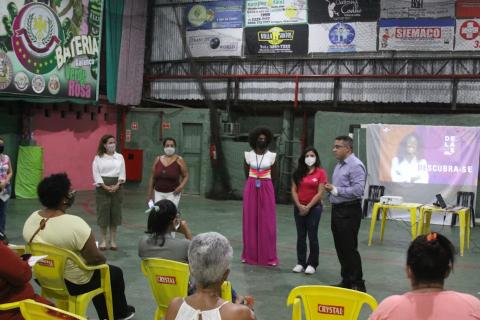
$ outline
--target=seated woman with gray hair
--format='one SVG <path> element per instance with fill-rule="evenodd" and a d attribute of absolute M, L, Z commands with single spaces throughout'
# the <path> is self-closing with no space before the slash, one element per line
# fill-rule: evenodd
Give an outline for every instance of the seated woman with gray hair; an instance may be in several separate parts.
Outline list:
<path fill-rule="evenodd" d="M 165 319 L 168 320 L 196 320 L 200 319 L 205 320 L 255 320 L 254 312 L 246 306 L 232 303 L 226 301 L 221 298 L 221 285 L 228 277 L 230 270 L 230 265 L 233 254 L 233 250 L 228 240 L 221 234 L 214 232 L 209 232 L 200 234 L 194 237 L 189 245 L 188 256 L 190 271 L 196 282 L 196 290 L 194 294 L 185 298 L 175 298 L 169 305 Z"/>

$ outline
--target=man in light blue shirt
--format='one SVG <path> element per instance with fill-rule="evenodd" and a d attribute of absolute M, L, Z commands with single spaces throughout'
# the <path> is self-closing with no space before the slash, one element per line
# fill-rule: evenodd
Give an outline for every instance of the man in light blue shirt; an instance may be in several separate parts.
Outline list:
<path fill-rule="evenodd" d="M 367 292 L 363 278 L 362 264 L 360 255 L 358 251 L 358 234 L 361 221 L 362 210 L 361 207 L 361 199 L 363 195 L 366 179 L 366 170 L 364 165 L 353 153 L 353 140 L 348 136 L 339 136 L 335 140 L 333 151 L 335 157 L 338 161 L 333 173 L 332 180 L 332 184 L 326 184 L 325 189 L 330 192 L 330 201 L 332 205 L 332 210 L 331 229 L 333 234 L 335 246 L 341 267 L 342 282 L 337 286 Z"/>

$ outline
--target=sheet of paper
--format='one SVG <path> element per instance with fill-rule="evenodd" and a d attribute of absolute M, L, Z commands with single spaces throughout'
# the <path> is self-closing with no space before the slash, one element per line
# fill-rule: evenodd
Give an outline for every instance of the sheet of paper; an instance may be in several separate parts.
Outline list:
<path fill-rule="evenodd" d="M 39 261 L 47 257 L 47 255 L 42 255 L 40 256 L 32 256 L 28 259 L 28 263 L 30 267 L 32 267 Z"/>

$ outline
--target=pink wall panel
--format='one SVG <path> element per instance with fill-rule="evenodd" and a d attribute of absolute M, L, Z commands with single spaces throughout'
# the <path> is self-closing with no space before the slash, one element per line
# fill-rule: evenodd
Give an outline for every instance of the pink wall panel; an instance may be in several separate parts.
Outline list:
<path fill-rule="evenodd" d="M 47 106 L 43 108 L 51 109 L 50 116 L 46 117 L 43 110 L 36 110 L 32 120 L 32 135 L 38 146 L 44 147 L 44 175 L 47 176 L 53 173 L 66 172 L 71 180 L 73 188 L 77 190 L 90 190 L 94 188 L 91 167 L 92 162 L 95 155 L 99 140 L 104 134 L 112 134 L 116 137 L 117 123 L 116 109 L 103 106 L 100 113 L 97 114 L 98 107 L 90 107 L 92 112 L 95 112 L 96 119 L 91 120 L 90 111 L 85 113 L 84 108 L 80 106 L 76 106 L 75 110 L 80 110 L 81 118 L 77 120 L 75 112 L 65 112 L 65 118 L 61 117 L 60 109 L 56 112 Z M 108 114 L 107 122 L 104 119 L 104 113 Z"/>

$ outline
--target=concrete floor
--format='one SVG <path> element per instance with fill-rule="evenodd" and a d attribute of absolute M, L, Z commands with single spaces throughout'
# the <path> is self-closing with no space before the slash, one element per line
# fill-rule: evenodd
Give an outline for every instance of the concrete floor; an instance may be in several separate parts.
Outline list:
<path fill-rule="evenodd" d="M 279 267 L 261 267 L 242 264 L 240 258 L 242 243 L 242 203 L 238 201 L 216 201 L 197 196 L 183 195 L 180 204 L 183 218 L 187 220 L 191 229 L 194 234 L 209 231 L 216 231 L 222 233 L 230 240 L 234 250 L 234 256 L 230 279 L 238 293 L 253 295 L 255 299 L 255 312 L 258 319 L 291 319 L 291 310 L 284 304 L 289 291 L 296 286 L 314 284 L 330 284 L 339 282 L 339 266 L 330 229 L 330 208 L 327 206 L 321 219 L 319 230 L 320 246 L 320 264 L 316 274 L 309 276 L 291 273 L 291 269 L 296 263 L 296 252 L 295 248 L 296 234 L 291 205 L 277 205 L 278 238 L 277 246 L 280 262 Z M 359 236 L 359 250 L 363 260 L 363 270 L 368 292 L 379 301 L 392 294 L 400 294 L 410 289 L 404 271 L 405 253 L 410 241 L 410 225 L 406 222 L 388 220 L 383 243 L 379 243 L 379 225 L 375 232 L 373 246 L 367 247 L 370 220 L 363 220 Z M 140 270 L 140 261 L 137 255 L 137 244 L 146 227 L 146 220 L 143 188 L 127 187 L 124 208 L 124 226 L 119 229 L 119 252 L 106 251 L 108 262 L 121 267 L 124 273 L 127 288 L 126 293 L 129 304 L 135 305 L 137 312 L 135 319 L 152 319 L 156 307 L 147 282 Z M 465 292 L 480 297 L 480 235 L 478 227 L 472 231 L 470 251 L 466 250 L 464 258 L 458 255 L 453 273 L 446 282 L 446 288 Z M 12 243 L 19 244 L 24 242 L 21 236 L 23 224 L 28 215 L 41 207 L 37 200 L 18 200 L 14 199 L 9 202 L 7 214 L 7 233 Z M 79 192 L 74 205 L 69 212 L 81 216 L 91 225 L 97 235 L 99 231 L 95 221 L 95 205 L 93 192 Z M 458 249 L 458 229 L 447 226 L 432 226 L 432 230 L 440 232 L 449 237 Z M 94 308 L 90 307 L 88 314 L 92 318 L 97 317 Z M 360 319 L 366 319 L 369 313 L 364 310 Z"/>

